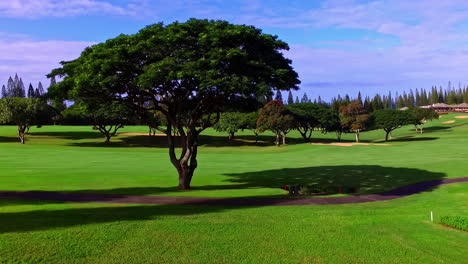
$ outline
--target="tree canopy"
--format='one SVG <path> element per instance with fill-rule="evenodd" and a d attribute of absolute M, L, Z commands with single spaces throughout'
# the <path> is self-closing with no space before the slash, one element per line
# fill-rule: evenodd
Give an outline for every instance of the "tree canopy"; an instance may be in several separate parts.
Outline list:
<path fill-rule="evenodd" d="M 40 126 L 49 120 L 51 115 L 51 109 L 46 103 L 39 99 L 32 98 L 14 97 L 0 99 L 0 123 L 14 124 L 17 125 L 18 136 L 22 144 L 26 143 L 25 142 L 25 135 L 29 130 L 33 125 Z"/>
<path fill-rule="evenodd" d="M 421 135 L 423 132 L 423 125 L 424 125 L 426 121 L 428 121 L 439 118 L 439 116 L 433 109 L 423 108 L 414 108 L 414 109 L 407 110 L 411 112 L 412 120 L 411 124 L 413 124 L 416 128 L 416 132 L 420 131 Z"/>
<path fill-rule="evenodd" d="M 395 109 L 384 109 L 375 111 L 372 115 L 375 128 L 382 129 L 386 132 L 385 141 L 388 141 L 390 133 L 394 130 L 401 127 L 412 123 L 413 119 L 411 113 L 407 111 L 403 111 Z"/>
<path fill-rule="evenodd" d="M 360 132 L 368 127 L 369 121 L 369 115 L 358 100 L 356 100 L 351 102 L 347 105 L 340 107 L 339 114 L 342 127 L 347 131 L 354 131 L 356 134 L 356 142 L 360 142 Z"/>
<path fill-rule="evenodd" d="M 234 138 L 234 134 L 240 129 L 242 129 L 244 122 L 244 113 L 238 112 L 226 112 L 221 114 L 220 118 L 217 124 L 214 125 L 215 130 L 221 132 L 227 132 L 229 136 L 229 140 L 232 140 Z"/>
<path fill-rule="evenodd" d="M 224 21 L 213 21 L 192 19 L 184 23 L 177 22 L 167 25 L 160 23 L 149 26 L 133 35 L 122 35 L 85 49 L 77 60 L 62 63 L 62 67 L 52 71 L 49 77 L 60 76 L 63 80 L 49 89 L 52 96 L 66 98 L 78 98 L 84 101 L 103 100 L 125 102 L 135 109 L 142 117 L 150 110 L 160 111 L 166 118 L 168 123 L 164 130 L 168 139 L 170 160 L 179 173 L 179 188 L 188 190 L 194 172 L 197 167 L 198 136 L 205 128 L 215 125 L 224 106 L 237 97 L 271 97 L 274 91 L 296 89 L 299 82 L 297 73 L 292 69 L 291 61 L 283 56 L 282 50 L 289 50 L 287 43 L 252 26 L 234 25 Z M 173 133 L 180 135 L 182 150 L 176 153 Z"/>
<path fill-rule="evenodd" d="M 283 144 L 287 143 L 286 142 L 286 134 L 291 130 L 295 128 L 296 123 L 293 115 L 286 108 L 281 101 L 277 100 L 273 100 L 266 104 L 260 111 L 259 116 L 257 122 L 257 128 L 261 131 L 269 130 L 276 134 L 276 145 L 279 146 L 280 144 L 280 137 L 284 138 L 283 139 Z"/>

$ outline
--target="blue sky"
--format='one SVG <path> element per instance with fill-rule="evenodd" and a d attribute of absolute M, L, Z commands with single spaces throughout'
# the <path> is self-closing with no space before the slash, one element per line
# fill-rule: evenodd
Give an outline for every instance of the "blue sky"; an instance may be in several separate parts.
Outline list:
<path fill-rule="evenodd" d="M 356 94 L 359 90 L 368 95 L 420 88 L 429 88 L 433 85 L 446 87 L 449 81 L 457 86 L 468 84 L 468 0 L 430 0 L 418 1 L 396 0 L 291 0 L 287 1 L 241 0 L 222 1 L 218 0 L 66 0 L 9 0 L 0 2 L 0 84 L 6 83 L 8 76 L 18 73 L 27 83 L 31 82 L 35 85 L 41 80 L 47 87 L 48 83 L 44 76 L 61 61 L 76 58 L 85 47 L 123 33 L 132 34 L 147 25 L 162 21 L 167 24 L 176 20 L 184 21 L 191 17 L 228 20 L 233 23 L 253 25 L 263 29 L 266 33 L 274 34 L 290 44 L 291 48 L 285 55 L 292 59 L 302 82 L 298 96 L 307 91 L 309 96 L 326 98 L 345 93 Z"/>

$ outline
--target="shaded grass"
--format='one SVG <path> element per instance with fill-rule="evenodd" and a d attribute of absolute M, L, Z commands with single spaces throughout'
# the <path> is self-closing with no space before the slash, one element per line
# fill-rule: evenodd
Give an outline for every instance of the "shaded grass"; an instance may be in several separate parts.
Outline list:
<path fill-rule="evenodd" d="M 199 206 L 140 206 L 97 204 L 59 204 L 34 203 L 29 205 L 13 204 L 9 201 L 0 201 L 0 262 L 12 261 L 34 263 L 256 263 L 464 263 L 468 246 L 468 236 L 461 232 L 430 223 L 429 212 L 433 210 L 438 221 L 438 215 L 468 214 L 468 183 L 460 183 L 441 187 L 433 192 L 420 194 L 398 200 L 366 204 L 323 206 L 230 208 Z"/>

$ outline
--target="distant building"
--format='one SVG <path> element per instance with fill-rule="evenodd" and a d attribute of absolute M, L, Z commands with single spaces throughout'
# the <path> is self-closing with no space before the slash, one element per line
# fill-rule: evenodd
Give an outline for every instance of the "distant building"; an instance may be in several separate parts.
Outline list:
<path fill-rule="evenodd" d="M 436 103 L 438 104 L 434 104 L 425 106 L 421 106 L 420 108 L 426 108 L 433 109 L 437 112 L 468 112 L 468 104 L 466 103 L 465 103 L 458 105 L 450 105 L 443 103 Z"/>

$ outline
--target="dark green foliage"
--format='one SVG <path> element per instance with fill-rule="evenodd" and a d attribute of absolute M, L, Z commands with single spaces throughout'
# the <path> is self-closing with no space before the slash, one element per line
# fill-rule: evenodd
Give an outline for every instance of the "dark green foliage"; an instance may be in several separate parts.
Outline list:
<path fill-rule="evenodd" d="M 468 231 L 468 217 L 464 216 L 444 216 L 440 218 L 440 223 L 447 226 L 462 230 L 467 231 Z"/>
<path fill-rule="evenodd" d="M 27 97 L 30 98 L 36 98 L 35 93 L 35 91 L 31 83 L 29 85 Z"/>
<path fill-rule="evenodd" d="M 294 101 L 293 96 L 291 91 L 289 91 L 287 100 L 287 104 L 289 105 L 294 103 Z"/>
<path fill-rule="evenodd" d="M 413 124 L 416 128 L 416 132 L 420 131 L 421 135 L 423 132 L 423 126 L 426 122 L 434 119 L 438 119 L 438 115 L 433 109 L 423 108 L 414 108 L 406 111 L 410 111 L 411 117 L 411 124 Z"/>
<path fill-rule="evenodd" d="M 29 131 L 30 127 L 36 125 L 38 127 L 49 121 L 52 114 L 51 108 L 46 103 L 39 99 L 16 97 L 11 97 L 7 98 L 0 99 L 0 123 L 13 124 L 17 125 L 18 135 L 21 143 L 25 144 L 25 134 Z"/>
<path fill-rule="evenodd" d="M 245 113 L 239 112 L 225 112 L 227 113 L 222 113 L 219 121 L 214 127 L 216 131 L 223 132 L 227 132 L 229 135 L 229 140 L 232 140 L 234 138 L 234 134 L 239 130 L 246 130 L 244 129 L 251 130 L 255 134 L 256 138 L 256 143 L 259 132 L 256 122 L 257 122 L 259 114 L 256 112 Z"/>
<path fill-rule="evenodd" d="M 153 136 L 157 134 L 158 131 L 164 133 L 164 127 L 167 126 L 167 120 L 166 118 L 161 112 L 152 110 L 154 111 L 149 111 L 146 118 L 144 118 L 146 124 L 148 125 L 149 129 L 149 136 Z"/>
<path fill-rule="evenodd" d="M 240 129 L 242 128 L 243 122 L 243 115 L 245 114 L 238 112 L 225 112 L 227 113 L 222 113 L 219 120 L 217 124 L 215 124 L 214 129 L 219 132 L 227 132 L 229 136 L 229 140 L 231 140 L 234 138 L 234 134 Z"/>
<path fill-rule="evenodd" d="M 184 23 L 174 23 L 169 25 L 155 24 L 147 27 L 133 35 L 121 35 L 115 38 L 88 48 L 74 61 L 62 63 L 62 68 L 54 70 L 49 76 L 61 76 L 64 80 L 50 88 L 50 96 L 66 99 L 77 99 L 84 102 L 99 100 L 124 102 L 132 106 L 142 118 L 149 110 L 160 111 L 166 118 L 168 122 L 165 132 L 168 139 L 170 160 L 179 173 L 179 188 L 188 190 L 194 172 L 197 167 L 198 135 L 205 129 L 214 125 L 226 106 L 236 96 L 254 96 L 260 100 L 268 99 L 274 91 L 297 89 L 299 82 L 297 73 L 293 69 L 290 60 L 285 58 L 282 51 L 290 49 L 288 44 L 271 35 L 263 34 L 261 30 L 250 26 L 229 24 L 228 22 L 191 19 Z M 173 134 L 178 134 L 182 143 L 182 151 L 176 152 Z M 148 108 L 147 101 L 152 103 Z"/>
<path fill-rule="evenodd" d="M 1 97 L 4 98 L 8 97 L 8 95 L 5 85 L 3 85 L 2 88 L 1 93 Z"/>
<path fill-rule="evenodd" d="M 382 129 L 386 132 L 385 141 L 389 141 L 389 136 L 392 131 L 403 126 L 413 123 L 413 117 L 410 111 L 403 111 L 395 109 L 383 109 L 381 110 L 375 111 L 372 115 L 373 120 L 375 128 Z"/>
<path fill-rule="evenodd" d="M 115 136 L 118 130 L 128 123 L 133 119 L 133 114 L 131 110 L 125 104 L 117 102 L 111 102 L 107 103 L 103 102 L 99 104 L 84 104 L 77 105 L 75 109 L 76 113 L 81 113 L 81 116 L 87 120 L 93 127 L 93 129 L 97 130 L 103 134 L 106 138 L 105 142 L 107 143 L 110 142 L 111 137 Z"/>
<path fill-rule="evenodd" d="M 62 120 L 63 125 L 88 125 L 89 123 L 87 117 L 83 114 L 83 110 L 81 108 L 78 104 L 74 104 L 72 105 L 61 112 Z"/>
<path fill-rule="evenodd" d="M 360 132 L 365 130 L 368 128 L 370 119 L 369 115 L 363 107 L 360 102 L 356 100 L 351 102 L 347 105 L 340 107 L 339 114 L 341 125 L 343 131 L 354 131 L 356 134 L 356 142 L 360 142 Z"/>
<path fill-rule="evenodd" d="M 328 131 L 332 126 L 330 125 L 332 121 L 333 112 L 330 108 L 323 104 L 317 103 L 300 103 L 296 104 L 288 105 L 287 108 L 291 113 L 293 115 L 296 122 L 296 128 L 299 132 L 306 142 L 309 142 L 312 136 L 313 131 L 316 130 Z"/>
<path fill-rule="evenodd" d="M 280 137 L 282 136 L 283 140 L 283 144 L 286 144 L 286 136 L 288 132 L 296 127 L 296 121 L 291 113 L 287 109 L 282 102 L 277 100 L 273 100 L 268 103 L 260 110 L 259 117 L 257 121 L 257 128 L 261 131 L 269 130 L 276 134 L 276 140 L 275 142 L 278 147 L 280 144 Z"/>

